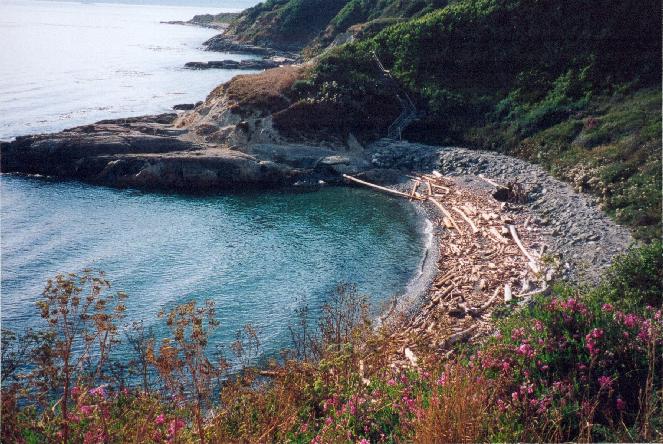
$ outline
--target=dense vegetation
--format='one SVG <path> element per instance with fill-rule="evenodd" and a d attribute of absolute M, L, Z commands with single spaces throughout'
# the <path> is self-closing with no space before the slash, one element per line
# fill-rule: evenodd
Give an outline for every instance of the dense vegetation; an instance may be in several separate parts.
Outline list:
<path fill-rule="evenodd" d="M 404 134 L 407 139 L 438 144 L 460 144 L 512 153 L 543 164 L 553 173 L 600 197 L 606 210 L 620 222 L 636 227 L 636 235 L 644 239 L 660 237 L 661 143 L 661 6 L 658 0 L 633 1 L 529 0 L 460 0 L 428 14 L 390 26 L 375 35 L 335 49 L 325 54 L 307 79 L 296 84 L 299 101 L 315 116 L 315 109 L 343 109 L 342 131 L 359 133 L 365 140 L 378 137 L 399 113 L 394 88 L 385 81 L 371 57 L 374 51 L 403 87 L 416 99 L 424 116 Z M 317 132 L 326 125 L 323 120 L 310 128 Z M 382 112 L 366 107 L 377 103 Z M 341 12 L 350 14 L 351 2 Z"/>
<path fill-rule="evenodd" d="M 232 23 L 227 32 L 236 36 L 241 40 L 261 45 L 291 50 L 299 50 L 315 37 L 339 11 L 348 0 L 268 0 L 246 10 Z"/>
<path fill-rule="evenodd" d="M 49 283 L 37 307 L 45 320 L 45 329 L 18 336 L 3 330 L 2 365 L 2 442 L 30 442 L 329 442 L 630 441 L 660 441 L 663 437 L 663 285 L 663 246 L 656 242 L 619 259 L 600 286 L 593 288 L 556 288 L 551 296 L 538 299 L 524 309 L 498 321 L 495 334 L 480 345 L 458 350 L 451 360 L 443 360 L 435 351 L 420 357 L 417 367 L 393 368 L 386 364 L 384 348 L 389 326 L 373 330 L 364 300 L 350 286 L 341 286 L 325 307 L 318 326 L 311 324 L 306 308 L 299 311 L 292 326 L 293 348 L 267 370 L 245 369 L 241 374 L 227 374 L 230 365 L 251 365 L 260 344 L 254 330 L 248 326 L 238 333 L 230 361 L 214 353 L 207 341 L 209 331 L 219 327 L 214 305 L 190 302 L 161 314 L 170 334 L 160 343 L 142 324 L 135 324 L 122 338 L 119 327 L 127 296 L 108 293 L 109 285 L 103 276 L 91 274 L 61 276 Z M 123 338 L 133 350 L 130 362 L 114 362 L 112 351 Z M 129 370 L 138 377 L 136 385 L 126 383 Z"/>
<path fill-rule="evenodd" d="M 381 29 L 389 24 L 427 12 L 446 5 L 448 0 L 267 0 L 243 12 L 232 24 L 228 32 L 243 41 L 289 50 L 307 48 L 305 52 L 314 55 L 331 42 L 340 33 L 348 31 L 353 25 L 362 25 L 353 32 Z"/>

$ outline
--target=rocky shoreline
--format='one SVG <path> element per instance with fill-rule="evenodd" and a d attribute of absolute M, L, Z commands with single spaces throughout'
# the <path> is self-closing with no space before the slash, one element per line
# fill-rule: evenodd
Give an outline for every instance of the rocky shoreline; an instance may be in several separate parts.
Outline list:
<path fill-rule="evenodd" d="M 265 58 L 267 59 L 247 60 L 238 61 L 232 60 L 226 60 L 202 62 L 189 62 L 185 63 L 184 67 L 190 69 L 217 69 L 250 70 L 262 70 L 275 68 L 289 62 L 285 59 L 271 58 Z"/>
<path fill-rule="evenodd" d="M 110 186 L 176 190 L 181 192 L 228 191 L 256 187 L 272 189 L 276 187 L 318 186 L 326 183 L 347 184 L 344 174 L 391 186 L 407 193 L 414 188 L 413 197 L 418 200 L 427 193 L 416 186 L 419 179 L 410 177 L 439 171 L 443 174 L 436 186 L 450 191 L 440 194 L 430 189 L 426 192 L 439 202 L 435 205 L 425 201 L 420 210 L 422 221 L 431 220 L 434 239 L 424 259 L 418 280 L 384 316 L 385 323 L 396 322 L 389 352 L 392 365 L 405 366 L 416 364 L 416 356 L 426 355 L 431 348 L 438 353 L 450 353 L 455 342 L 480 340 L 492 331 L 491 313 L 501 307 L 510 310 L 509 299 L 523 304 L 534 294 L 545 291 L 557 279 L 591 284 L 596 282 L 616 255 L 626 250 L 633 241 L 628 231 L 608 219 L 589 196 L 579 194 L 569 185 L 551 177 L 538 166 L 496 153 L 453 147 L 437 147 L 383 139 L 363 148 L 355 141 L 345 146 L 294 145 L 278 140 L 229 146 L 207 142 L 192 129 L 180 124 L 190 112 L 104 121 L 53 134 L 19 137 L 15 141 L 0 144 L 0 171 L 36 174 L 81 180 Z M 495 188 L 510 183 L 522 183 L 524 196 L 519 202 L 499 201 Z M 510 225 L 521 233 L 522 243 L 536 258 L 536 270 L 519 250 L 507 230 Z M 446 206 L 457 222 L 451 223 L 436 205 Z"/>
<path fill-rule="evenodd" d="M 526 248 L 547 247 L 546 260 L 555 265 L 534 276 L 528 276 L 528 263 L 521 260 L 495 265 L 515 288 L 525 295 L 529 281 L 536 278 L 545 284 L 554 278 L 595 283 L 616 254 L 623 252 L 634 242 L 628 230 L 615 224 L 600 210 L 590 196 L 576 193 L 571 186 L 551 177 L 538 166 L 500 154 L 455 147 L 440 147 L 383 139 L 364 146 L 351 134 L 341 143 L 294 143 L 280 134 L 273 122 L 271 103 L 286 100 L 273 83 L 275 77 L 280 88 L 288 88 L 297 77 L 297 66 L 290 66 L 265 79 L 255 76 L 220 86 L 203 101 L 193 105 L 177 105 L 181 112 L 124 119 L 106 120 L 56 133 L 17 137 L 14 141 L 0 143 L 0 172 L 37 174 L 117 187 L 170 190 L 188 193 L 203 191 L 234 191 L 249 187 L 271 189 L 278 187 L 319 186 L 326 184 L 346 184 L 344 174 L 407 191 L 414 183 L 407 177 L 439 171 L 444 177 L 438 186 L 454 192 L 447 198 L 464 199 L 469 205 L 460 209 L 464 201 L 452 200 L 455 209 L 484 229 L 481 239 L 495 241 L 491 229 L 516 223 L 525 233 Z M 436 332 L 434 341 L 442 350 L 449 339 L 475 325 L 472 336 L 486 331 L 486 323 L 477 322 L 476 312 L 482 317 L 496 305 L 495 294 L 486 302 L 487 294 L 504 288 L 501 280 L 472 293 L 474 299 L 470 301 L 440 295 L 439 285 L 444 285 L 447 262 L 458 257 L 474 258 L 474 237 L 464 238 L 468 229 L 450 228 L 436 207 L 426 203 L 427 218 L 437 222 L 434 229 L 436 245 L 421 274 L 426 288 L 411 293 L 412 313 L 405 324 L 408 334 L 397 339 L 407 348 L 415 336 L 421 340 Z M 262 59 L 239 62 L 232 61 L 192 62 L 186 67 L 194 69 L 264 69 L 295 61 L 296 56 L 278 51 L 240 43 L 220 34 L 204 43 L 208 50 L 260 55 Z M 495 190 L 491 182 L 500 185 L 519 184 L 524 195 L 520 202 L 499 201 L 491 197 Z M 477 268 L 493 264 L 476 257 L 477 262 L 464 264 L 478 276 Z M 478 277 L 474 283 L 451 282 L 455 287 L 470 289 L 484 281 Z M 442 251 L 458 239 L 465 239 L 457 252 Z M 516 247 L 511 243 L 507 247 L 498 245 L 497 251 L 517 255 Z M 439 329 L 440 316 L 445 317 L 445 329 Z M 440 205 L 446 205 L 444 196 L 438 196 Z M 544 260 L 543 249 L 537 258 Z"/>
<path fill-rule="evenodd" d="M 399 183 L 409 174 L 436 170 L 465 182 L 466 186 L 483 193 L 491 186 L 476 178 L 479 173 L 502 183 L 516 182 L 524 185 L 528 201 L 518 205 L 532 213 L 532 222 L 541 226 L 551 252 L 560 256 L 565 277 L 595 280 L 610 263 L 613 256 L 625 250 L 633 241 L 627 229 L 616 225 L 597 207 L 593 197 L 576 193 L 570 185 L 553 178 L 536 165 L 500 154 L 453 147 L 436 147 L 384 139 L 363 148 L 359 145 L 341 146 L 321 146 L 287 143 L 281 140 L 251 142 L 233 145 L 209 143 L 196 135 L 197 128 L 180 127 L 182 114 L 171 113 L 155 116 L 103 121 L 53 134 L 25 136 L 0 144 L 0 171 L 5 172 L 35 174 L 78 180 L 111 186 L 174 190 L 185 192 L 204 190 L 230 191 L 246 187 L 265 188 L 344 183 L 343 174 L 350 174 L 378 183 Z"/>

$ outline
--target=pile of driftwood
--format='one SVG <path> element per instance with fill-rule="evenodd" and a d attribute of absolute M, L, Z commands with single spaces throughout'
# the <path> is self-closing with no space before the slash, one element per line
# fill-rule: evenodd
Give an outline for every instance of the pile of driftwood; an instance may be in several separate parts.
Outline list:
<path fill-rule="evenodd" d="M 543 251 L 536 227 L 532 226 L 525 212 L 514 210 L 512 206 L 499 201 L 491 194 L 460 185 L 453 179 L 435 172 L 431 174 L 412 177 L 411 189 L 406 192 L 380 186 L 346 175 L 347 180 L 402 197 L 430 204 L 436 211 L 438 224 L 444 228 L 439 235 L 440 252 L 437 276 L 420 309 L 412 316 L 404 317 L 391 334 L 389 349 L 380 352 L 393 354 L 394 365 L 417 365 L 418 356 L 438 355 L 450 351 L 455 343 L 480 338 L 493 330 L 489 316 L 498 305 L 508 308 L 546 289 L 540 258 Z M 499 190 L 501 185 L 482 177 L 487 182 Z"/>

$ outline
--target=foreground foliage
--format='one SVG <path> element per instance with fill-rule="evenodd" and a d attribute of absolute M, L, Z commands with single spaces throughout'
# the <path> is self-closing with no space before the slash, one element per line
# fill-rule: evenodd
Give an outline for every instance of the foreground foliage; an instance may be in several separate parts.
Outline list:
<path fill-rule="evenodd" d="M 103 363 L 87 353 L 95 371 L 69 371 L 70 379 L 51 377 L 36 385 L 34 375 L 67 375 L 63 338 L 76 339 L 55 330 L 65 325 L 57 317 L 66 315 L 79 294 L 98 313 L 111 313 L 100 308 L 117 299 L 104 293 L 105 279 L 89 275 L 61 277 L 50 284 L 40 305 L 57 293 L 57 305 L 50 305 L 48 334 L 30 333 L 30 342 L 16 343 L 16 336 L 3 331 L 2 442 L 305 442 L 320 443 L 335 442 L 620 441 L 660 441 L 663 437 L 663 340 L 662 295 L 663 246 L 658 242 L 623 256 L 597 288 L 557 288 L 551 296 L 542 297 L 499 323 L 495 334 L 482 344 L 458 352 L 448 361 L 434 352 L 421 358 L 418 368 L 394 369 L 375 350 L 385 342 L 385 331 L 372 329 L 365 301 L 351 286 L 341 286 L 325 307 L 318 329 L 311 326 L 305 308 L 297 313 L 298 323 L 292 327 L 294 347 L 281 361 L 263 369 L 247 368 L 235 376 L 225 373 L 229 361 L 208 358 L 207 334 L 216 324 L 213 304 L 197 306 L 193 301 L 163 314 L 172 335 L 164 340 L 157 353 L 155 339 L 148 334 L 144 357 L 153 370 L 154 383 L 128 388 Z M 117 332 L 111 316 L 92 315 L 94 338 L 104 338 Z M 248 326 L 233 347 L 239 357 L 258 349 L 255 334 Z M 50 357 L 30 369 L 15 365 L 28 356 Z M 113 312 L 123 312 L 119 304 Z"/>

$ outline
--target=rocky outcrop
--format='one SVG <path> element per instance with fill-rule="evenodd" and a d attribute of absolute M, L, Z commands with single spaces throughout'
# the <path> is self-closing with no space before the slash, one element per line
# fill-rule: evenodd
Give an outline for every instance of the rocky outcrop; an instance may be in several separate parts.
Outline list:
<path fill-rule="evenodd" d="M 183 25 L 197 26 L 202 27 L 220 30 L 224 30 L 228 28 L 230 22 L 240 15 L 237 13 L 221 13 L 216 15 L 208 14 L 194 15 L 194 17 L 187 21 L 166 21 L 160 23 Z"/>
<path fill-rule="evenodd" d="M 187 62 L 184 66 L 185 68 L 194 69 L 224 69 L 247 70 L 262 70 L 274 68 L 280 66 L 282 63 L 277 62 L 270 59 L 252 59 L 239 61 L 231 60 L 227 60 L 203 62 Z"/>
<path fill-rule="evenodd" d="M 172 108 L 173 110 L 184 111 L 188 111 L 192 110 L 197 106 L 202 103 L 202 101 L 195 104 L 178 104 L 173 106 Z"/>
<path fill-rule="evenodd" d="M 354 152 L 344 156 L 335 147 L 320 147 L 305 145 L 288 145 L 279 143 L 278 136 L 260 132 L 264 119 L 245 120 L 227 109 L 214 110 L 214 103 L 205 102 L 184 116 L 170 114 L 104 121 L 63 131 L 59 133 L 19 137 L 14 141 L 0 144 L 0 171 L 45 175 L 54 177 L 75 179 L 109 186 L 175 190 L 189 192 L 204 190 L 229 190 L 250 187 L 276 187 L 300 184 L 341 181 L 341 173 L 356 173 L 367 167 L 368 163 L 361 153 Z"/>
<path fill-rule="evenodd" d="M 207 40 L 203 44 L 208 51 L 226 52 L 231 53 L 260 55 L 265 56 L 276 55 L 276 51 L 268 48 L 238 42 L 228 36 L 220 34 Z"/>

